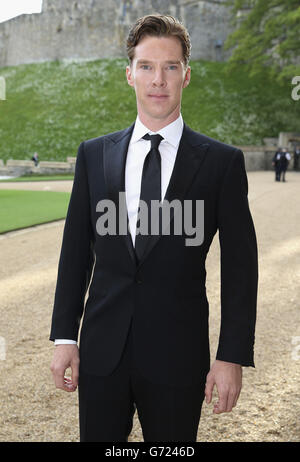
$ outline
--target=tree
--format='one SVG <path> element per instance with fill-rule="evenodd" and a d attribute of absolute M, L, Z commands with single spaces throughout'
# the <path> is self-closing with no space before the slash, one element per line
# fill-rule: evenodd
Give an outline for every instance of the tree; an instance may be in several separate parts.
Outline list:
<path fill-rule="evenodd" d="M 232 49 L 232 54 L 228 61 L 228 71 L 235 71 L 242 65 L 248 70 L 251 77 L 262 72 L 281 83 L 289 81 L 296 75 L 300 75 L 300 0 L 226 0 L 227 5 L 232 8 L 233 18 L 235 29 L 229 36 L 225 45 L 226 49 Z"/>

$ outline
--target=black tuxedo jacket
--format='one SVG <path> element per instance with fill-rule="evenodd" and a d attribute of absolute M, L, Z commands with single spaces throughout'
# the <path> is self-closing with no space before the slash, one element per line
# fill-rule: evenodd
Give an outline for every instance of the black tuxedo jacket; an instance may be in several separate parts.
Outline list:
<path fill-rule="evenodd" d="M 205 285 L 206 275 L 205 260 L 214 236 L 219 231 L 221 262 L 221 323 L 217 359 L 237 363 L 246 366 L 254 366 L 253 358 L 257 289 L 257 249 L 255 232 L 247 198 L 248 186 L 243 153 L 239 150 L 195 132 L 185 125 L 165 200 L 188 200 L 193 204 L 198 200 L 204 200 L 204 240 L 200 246 L 187 246 L 185 239 L 192 237 L 184 232 L 180 235 L 173 232 L 152 236 L 144 257 L 137 263 L 130 233 L 123 235 L 99 235 L 95 226 L 101 213 L 96 211 L 99 200 L 110 199 L 119 207 L 119 193 L 125 190 L 125 164 L 128 146 L 134 125 L 127 129 L 81 143 L 77 157 L 74 182 L 65 224 L 55 296 L 50 339 L 64 338 L 77 340 L 80 326 L 80 368 L 90 374 L 106 376 L 113 372 L 121 356 L 131 322 L 132 324 L 136 366 L 145 377 L 157 383 L 181 386 L 198 383 L 205 378 L 210 366 L 208 317 L 209 309 Z M 170 214 L 170 222 L 174 221 L 174 215 Z"/>

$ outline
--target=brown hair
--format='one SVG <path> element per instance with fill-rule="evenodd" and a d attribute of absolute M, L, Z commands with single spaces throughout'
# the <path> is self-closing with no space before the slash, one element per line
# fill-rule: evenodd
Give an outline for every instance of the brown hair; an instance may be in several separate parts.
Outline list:
<path fill-rule="evenodd" d="M 169 36 L 177 37 L 181 41 L 184 63 L 187 68 L 191 53 L 191 44 L 189 35 L 187 29 L 175 18 L 169 15 L 153 14 L 154 15 L 149 15 L 139 18 L 130 30 L 127 40 L 127 54 L 131 65 L 134 55 L 134 49 L 142 38 L 146 36 L 168 37 Z"/>

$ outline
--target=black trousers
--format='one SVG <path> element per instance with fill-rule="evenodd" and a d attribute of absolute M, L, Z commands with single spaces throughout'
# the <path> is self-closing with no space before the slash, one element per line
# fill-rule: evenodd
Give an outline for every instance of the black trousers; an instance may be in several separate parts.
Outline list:
<path fill-rule="evenodd" d="M 144 442 L 196 442 L 197 433 L 204 396 L 205 382 L 192 386 L 178 387 L 152 383 L 141 375 L 135 366 L 131 328 L 126 343 L 120 362 L 117 367 L 111 375 L 105 377 L 88 375 L 80 371 L 79 382 L 79 408 L 80 442 L 127 442 L 133 425 L 133 417 L 136 409 L 142 430 Z"/>

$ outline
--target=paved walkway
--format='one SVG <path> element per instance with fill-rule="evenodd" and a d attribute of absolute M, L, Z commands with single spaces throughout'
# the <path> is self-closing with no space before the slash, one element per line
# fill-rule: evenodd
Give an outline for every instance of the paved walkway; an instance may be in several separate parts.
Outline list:
<path fill-rule="evenodd" d="M 216 416 L 212 414 L 212 405 L 208 406 L 204 403 L 197 441 L 300 441 L 300 285 L 300 174 L 288 172 L 287 183 L 274 183 L 273 172 L 249 172 L 249 199 L 258 238 L 260 270 L 258 316 L 256 338 L 256 368 L 244 368 L 244 384 L 238 405 L 232 413 Z M 54 388 L 49 367 L 54 346 L 48 340 L 60 248 L 64 221 L 0 235 L 0 253 L 1 257 L 0 276 L 0 400 L 1 404 L 0 421 L 0 441 L 78 441 L 77 394 L 68 394 Z M 219 254 L 217 236 L 213 243 L 207 262 L 208 279 L 207 284 L 210 312 L 211 353 L 213 358 L 216 350 L 219 328 Z M 137 442 L 143 440 L 139 423 L 136 418 L 130 439 Z M 43 184 L 33 184 L 33 188 L 49 186 L 54 189 L 55 181 Z M 70 190 L 71 182 L 58 182 L 61 189 Z M 31 185 L 21 185 L 27 188 Z"/>
<path fill-rule="evenodd" d="M 57 181 L 53 180 L 54 181 L 39 181 L 25 182 L 21 181 L 17 182 L 13 181 L 9 182 L 0 182 L 0 189 L 8 189 L 29 190 L 36 191 L 40 190 L 41 191 L 46 190 L 50 191 L 69 192 L 71 191 L 73 181 L 67 180 L 61 180 Z"/>

